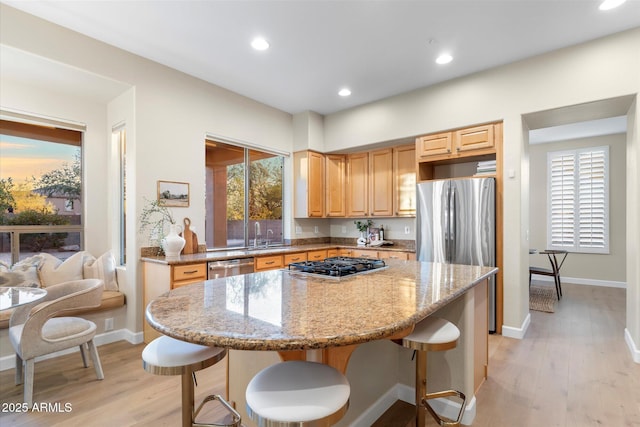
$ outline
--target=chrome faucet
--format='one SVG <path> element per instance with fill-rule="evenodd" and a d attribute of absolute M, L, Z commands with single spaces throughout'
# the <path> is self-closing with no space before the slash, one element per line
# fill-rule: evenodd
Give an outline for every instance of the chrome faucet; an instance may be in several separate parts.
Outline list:
<path fill-rule="evenodd" d="M 269 245 L 269 234 L 270 232 L 273 236 L 273 230 L 271 229 L 267 229 L 266 247 L 267 246 Z"/>

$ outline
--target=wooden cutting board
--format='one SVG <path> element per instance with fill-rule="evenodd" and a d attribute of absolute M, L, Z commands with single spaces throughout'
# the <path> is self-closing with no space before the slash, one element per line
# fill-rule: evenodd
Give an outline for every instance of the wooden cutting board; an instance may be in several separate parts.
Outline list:
<path fill-rule="evenodd" d="M 190 228 L 191 222 L 190 218 L 184 218 L 184 224 L 183 237 L 185 240 L 185 244 L 182 254 L 194 254 L 193 248 L 194 234 Z M 197 242 L 197 237 L 196 240 Z"/>

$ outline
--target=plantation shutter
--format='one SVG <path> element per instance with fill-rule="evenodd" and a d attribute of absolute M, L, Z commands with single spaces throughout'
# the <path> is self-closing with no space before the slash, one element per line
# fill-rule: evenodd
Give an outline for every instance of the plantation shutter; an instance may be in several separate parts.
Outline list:
<path fill-rule="evenodd" d="M 548 219 L 547 240 L 549 249 L 561 249 L 578 252 L 608 253 L 608 146 L 585 149 L 548 153 Z"/>
<path fill-rule="evenodd" d="M 549 188 L 549 202 L 550 216 L 549 228 L 550 234 L 549 239 L 550 247 L 566 249 L 575 247 L 575 241 L 574 234 L 575 224 L 575 153 L 560 153 L 549 158 L 550 183 Z"/>
<path fill-rule="evenodd" d="M 602 150 L 592 151 L 578 153 L 579 174 L 578 179 L 579 203 L 578 207 L 580 220 L 578 230 L 578 243 L 581 248 L 587 248 L 604 249 L 607 245 L 606 227 L 607 213 L 606 175 L 607 163 L 606 152 Z"/>

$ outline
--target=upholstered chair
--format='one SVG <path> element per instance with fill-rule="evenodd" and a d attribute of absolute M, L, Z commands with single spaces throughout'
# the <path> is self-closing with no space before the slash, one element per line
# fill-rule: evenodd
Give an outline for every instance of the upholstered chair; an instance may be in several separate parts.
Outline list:
<path fill-rule="evenodd" d="M 61 283 L 46 288 L 47 294 L 44 298 L 30 304 L 17 307 L 10 318 L 9 337 L 16 353 L 16 367 L 15 380 L 17 385 L 24 381 L 24 402 L 31 407 L 33 399 L 33 382 L 36 357 L 79 346 L 84 366 L 88 368 L 85 352 L 85 345 L 90 353 L 98 379 L 104 378 L 97 350 L 93 341 L 96 331 L 96 323 L 77 317 L 62 317 L 66 311 L 82 308 L 96 307 L 100 305 L 104 284 L 101 279 L 85 279 Z"/>

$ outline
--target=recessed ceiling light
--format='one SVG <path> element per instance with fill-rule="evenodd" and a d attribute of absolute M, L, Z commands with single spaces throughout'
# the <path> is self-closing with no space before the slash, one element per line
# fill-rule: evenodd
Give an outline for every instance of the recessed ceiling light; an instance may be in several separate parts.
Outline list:
<path fill-rule="evenodd" d="M 604 0 L 599 7 L 600 10 L 608 10 L 613 9 L 619 6 L 625 2 L 627 0 Z"/>
<path fill-rule="evenodd" d="M 453 58 L 450 54 L 446 53 L 444 53 L 437 57 L 436 62 L 438 64 L 446 64 L 452 61 L 454 59 Z"/>
<path fill-rule="evenodd" d="M 344 97 L 350 96 L 351 95 L 351 91 L 347 88 L 343 88 L 338 92 L 339 96 Z"/>
<path fill-rule="evenodd" d="M 270 45 L 269 44 L 264 38 L 258 37 L 251 42 L 251 46 L 256 50 L 262 51 L 268 49 Z"/>

